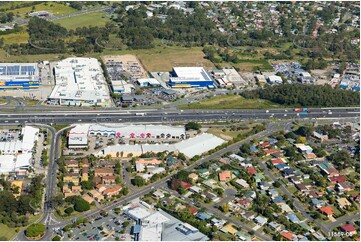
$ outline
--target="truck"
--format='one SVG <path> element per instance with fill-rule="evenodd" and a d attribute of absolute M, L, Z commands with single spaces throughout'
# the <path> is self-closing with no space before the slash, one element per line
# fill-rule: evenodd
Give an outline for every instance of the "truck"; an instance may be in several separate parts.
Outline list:
<path fill-rule="evenodd" d="M 305 112 L 309 113 L 310 111 L 310 109 L 308 108 L 295 108 L 294 111 L 297 112 Z"/>
<path fill-rule="evenodd" d="M 145 116 L 145 113 L 135 113 L 136 116 Z"/>
<path fill-rule="evenodd" d="M 308 117 L 308 113 L 306 112 L 301 112 L 299 116 L 302 117 Z"/>

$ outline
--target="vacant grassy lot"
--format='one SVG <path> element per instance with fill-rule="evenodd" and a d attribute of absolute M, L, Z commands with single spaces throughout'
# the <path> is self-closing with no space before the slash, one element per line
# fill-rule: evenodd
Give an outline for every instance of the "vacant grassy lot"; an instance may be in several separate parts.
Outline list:
<path fill-rule="evenodd" d="M 211 69 L 215 67 L 213 63 L 206 59 L 201 47 L 186 48 L 184 47 L 157 47 L 152 49 L 132 50 L 113 51 L 109 50 L 105 50 L 103 54 L 135 54 L 139 58 L 143 65 L 146 70 L 151 72 L 158 71 L 169 71 L 175 66 L 203 66 L 207 69 Z"/>
<path fill-rule="evenodd" d="M 105 26 L 106 22 L 110 20 L 109 19 L 104 12 L 94 12 L 96 13 L 83 14 L 67 18 L 65 18 L 53 21 L 55 23 L 57 23 L 64 27 L 68 29 L 75 29 L 79 27 L 98 26 L 103 27 L 101 26 Z"/>
<path fill-rule="evenodd" d="M 217 127 L 213 128 L 209 128 L 206 133 L 210 133 L 219 137 L 223 139 L 230 140 L 237 137 L 240 134 L 247 133 L 245 132 L 251 131 L 252 127 L 253 127 L 261 123 L 254 123 L 243 126 L 242 124 L 243 128 L 237 131 L 237 130 L 232 131 L 230 128 L 219 128 Z"/>
<path fill-rule="evenodd" d="M 23 32 L 7 34 L 8 35 L 1 35 L 0 38 L 4 38 L 4 43 L 8 45 L 14 44 L 27 43 L 29 39 L 29 34 L 25 31 L 23 31 Z"/>
<path fill-rule="evenodd" d="M 10 228 L 6 225 L 2 223 L 0 223 L 0 236 L 3 236 L 7 238 L 7 240 L 11 240 L 15 235 L 16 234 L 15 229 L 16 228 Z"/>
<path fill-rule="evenodd" d="M 256 99 L 246 99 L 238 95 L 222 95 L 204 99 L 199 102 L 182 105 L 179 106 L 179 108 L 188 109 L 259 109 L 276 108 L 281 106 L 266 100 Z"/>
<path fill-rule="evenodd" d="M 12 12 L 15 14 L 24 15 L 22 16 L 26 15 L 32 11 L 36 12 L 39 11 L 47 11 L 55 15 L 60 15 L 73 13 L 79 11 L 63 4 L 58 3 L 54 2 L 48 2 L 46 3 L 41 3 L 37 5 L 35 5 L 35 10 L 33 10 L 33 6 L 16 9 L 12 10 L 8 10 L 8 12 Z"/>

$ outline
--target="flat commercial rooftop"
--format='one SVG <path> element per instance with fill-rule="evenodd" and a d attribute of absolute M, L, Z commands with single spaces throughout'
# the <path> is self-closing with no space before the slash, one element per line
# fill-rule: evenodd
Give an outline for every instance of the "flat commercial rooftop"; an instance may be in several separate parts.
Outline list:
<path fill-rule="evenodd" d="M 101 105 L 110 101 L 110 96 L 109 91 L 101 66 L 97 59 L 93 58 L 67 58 L 57 63 L 57 64 L 54 68 L 56 84 L 48 99 L 81 101 L 85 104 L 96 104 Z"/>
<path fill-rule="evenodd" d="M 187 79 L 195 81 L 211 81 L 212 79 L 203 67 L 173 67 L 173 70 L 176 75 L 176 77 L 171 78 L 172 81 L 176 81 L 177 79 L 182 80 L 187 80 Z"/>

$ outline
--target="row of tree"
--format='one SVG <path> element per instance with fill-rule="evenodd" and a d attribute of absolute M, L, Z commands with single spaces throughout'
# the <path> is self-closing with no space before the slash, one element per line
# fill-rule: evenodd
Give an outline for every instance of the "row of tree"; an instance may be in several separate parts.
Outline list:
<path fill-rule="evenodd" d="M 334 107 L 345 106 L 358 105 L 360 101 L 359 93 L 348 90 L 334 89 L 328 85 L 320 86 L 322 85 L 314 85 L 292 84 L 285 84 L 281 85 L 268 86 L 263 89 L 259 89 L 250 91 L 245 91 L 241 93 L 242 96 L 249 99 L 253 99 L 257 98 L 266 99 L 279 104 L 286 105 L 294 106 L 313 107 Z"/>

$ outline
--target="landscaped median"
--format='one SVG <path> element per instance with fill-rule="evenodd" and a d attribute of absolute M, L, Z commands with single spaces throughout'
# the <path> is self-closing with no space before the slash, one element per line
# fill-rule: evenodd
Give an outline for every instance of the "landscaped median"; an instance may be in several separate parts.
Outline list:
<path fill-rule="evenodd" d="M 38 224 L 33 224 L 31 225 L 27 228 L 25 233 L 26 237 L 32 240 L 37 240 L 44 236 L 46 229 L 45 225 L 40 223 L 36 223 Z"/>

